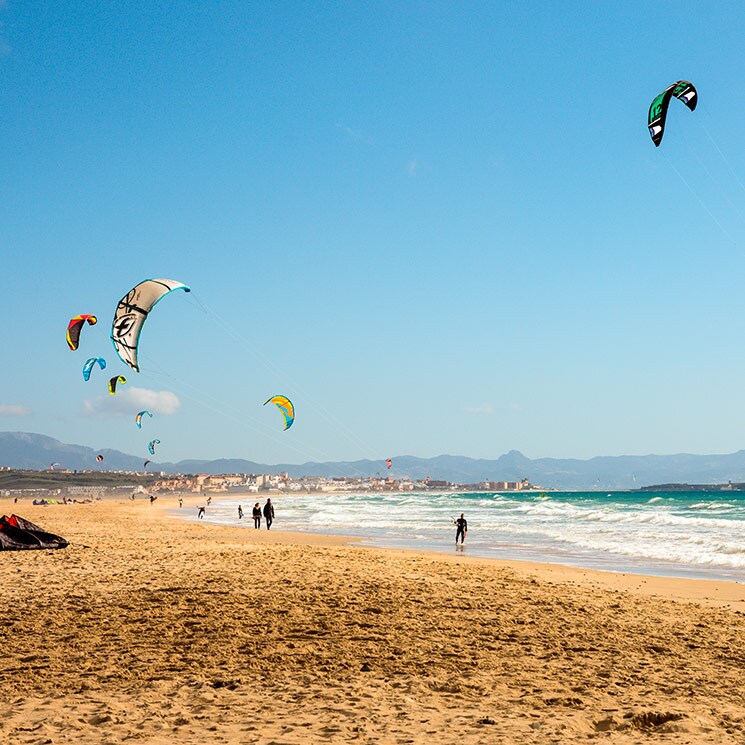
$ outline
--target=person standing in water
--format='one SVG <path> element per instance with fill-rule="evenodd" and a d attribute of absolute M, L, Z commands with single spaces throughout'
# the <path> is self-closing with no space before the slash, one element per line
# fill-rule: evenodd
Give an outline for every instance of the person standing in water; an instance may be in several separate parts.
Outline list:
<path fill-rule="evenodd" d="M 256 502 L 253 508 L 253 513 L 254 525 L 255 529 L 260 529 L 261 523 L 261 516 L 262 514 L 259 502 Z"/>
<path fill-rule="evenodd" d="M 238 516 L 239 520 L 242 519 L 243 515 L 243 512 L 242 505 L 239 505 L 238 508 Z"/>
<path fill-rule="evenodd" d="M 263 512 L 266 524 L 267 530 L 269 530 L 273 521 L 274 517 L 274 508 L 271 502 L 271 498 L 268 498 L 266 504 L 264 505 Z"/>
<path fill-rule="evenodd" d="M 455 541 L 457 545 L 459 537 L 461 545 L 463 544 L 466 534 L 467 530 L 467 522 L 464 516 L 464 513 L 461 513 L 460 518 L 454 521 L 457 527 Z"/>

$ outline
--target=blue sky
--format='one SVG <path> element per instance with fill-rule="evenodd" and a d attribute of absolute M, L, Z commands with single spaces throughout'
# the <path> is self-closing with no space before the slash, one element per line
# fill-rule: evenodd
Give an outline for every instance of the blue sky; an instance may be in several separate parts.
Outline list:
<path fill-rule="evenodd" d="M 743 97 L 745 13 L 741 3 L 522 3 L 503 8 L 494 3 L 49 3 L 0 1 L 0 231 L 3 365 L 0 369 L 0 429 L 42 432 L 66 441 L 141 454 L 151 436 L 161 439 L 160 459 L 244 457 L 269 463 L 450 453 L 490 458 L 515 447 L 530 456 L 581 457 L 604 454 L 734 451 L 745 446 L 745 296 L 740 289 L 745 268 L 745 101 Z M 107 337 L 116 302 L 131 286 L 148 277 L 176 278 L 194 289 L 165 299 L 147 321 L 141 338 L 142 374 L 128 373 Z M 666 86 L 682 77 L 696 83 L 701 103 L 694 114 L 673 101 L 663 144 L 655 150 L 645 127 L 648 104 Z M 110 399 L 102 373 L 84 384 L 79 367 L 93 354 L 107 357 L 110 372 L 127 374 L 126 396 Z M 98 314 L 99 325 L 84 330 L 80 351 L 71 354 L 63 338 L 68 318 L 84 312 Z M 280 414 L 260 405 L 275 392 L 289 395 L 297 406 L 297 424 L 284 433 Z M 144 433 L 134 427 L 133 415 L 144 399 L 162 407 Z"/>

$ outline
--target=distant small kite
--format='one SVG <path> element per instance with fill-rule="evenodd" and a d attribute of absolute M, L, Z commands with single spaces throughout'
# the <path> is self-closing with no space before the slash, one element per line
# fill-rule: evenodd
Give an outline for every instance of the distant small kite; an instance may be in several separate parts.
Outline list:
<path fill-rule="evenodd" d="M 142 419 L 143 415 L 147 414 L 151 419 L 153 415 L 149 410 L 143 410 L 138 413 L 135 418 L 137 427 L 141 429 L 142 427 Z"/>
<path fill-rule="evenodd" d="M 152 462 L 151 460 L 146 460 L 143 465 L 143 468 L 146 469 L 148 464 Z"/>
<path fill-rule="evenodd" d="M 99 454 L 99 455 L 96 456 L 96 459 L 99 463 L 104 461 L 104 456 Z"/>
<path fill-rule="evenodd" d="M 263 405 L 270 403 L 274 403 L 283 415 L 285 422 L 284 430 L 289 429 L 293 424 L 295 417 L 295 411 L 294 406 L 288 398 L 282 395 L 276 395 L 265 401 Z"/>
<path fill-rule="evenodd" d="M 389 458 L 387 458 L 386 461 L 385 460 L 388 469 L 391 469 L 392 465 L 392 460 Z"/>
<path fill-rule="evenodd" d="M 162 442 L 158 439 L 153 439 L 148 445 L 148 449 L 150 453 L 154 455 L 155 453 L 155 445 L 160 443 Z"/>
<path fill-rule="evenodd" d="M 106 369 L 106 362 L 104 358 L 100 357 L 92 357 L 87 360 L 84 364 L 82 370 L 83 377 L 85 381 L 89 381 L 93 367 L 94 367 L 97 363 L 101 370 Z"/>
<path fill-rule="evenodd" d="M 55 468 L 60 466 L 60 463 L 55 461 L 56 462 L 51 462 L 49 467 L 50 467 L 51 470 L 54 470 Z"/>
<path fill-rule="evenodd" d="M 117 386 L 118 383 L 123 385 L 127 383 L 126 377 L 119 375 L 111 378 L 108 385 L 108 388 L 110 395 L 115 395 Z"/>
<path fill-rule="evenodd" d="M 83 326 L 86 322 L 90 325 L 94 325 L 97 323 L 97 319 L 95 315 L 87 314 L 81 314 L 70 319 L 67 329 L 66 340 L 71 351 L 76 351 L 79 345 L 80 334 Z"/>

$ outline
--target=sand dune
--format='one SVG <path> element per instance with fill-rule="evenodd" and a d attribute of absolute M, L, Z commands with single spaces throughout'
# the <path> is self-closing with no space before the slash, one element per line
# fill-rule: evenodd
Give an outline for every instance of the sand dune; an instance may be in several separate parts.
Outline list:
<path fill-rule="evenodd" d="M 103 503 L 39 508 L 16 505 L 17 512 L 74 542 L 66 551 L 0 553 L 0 639 L 5 653 L 0 660 L 0 741 L 19 743 L 117 743 L 133 740 L 150 743 L 431 743 L 458 740 L 463 743 L 571 743 L 595 738 L 610 742 L 742 743 L 745 739 L 745 593 L 741 585 L 645 579 L 546 567 L 372 550 L 325 538 L 181 523 L 145 503 Z"/>

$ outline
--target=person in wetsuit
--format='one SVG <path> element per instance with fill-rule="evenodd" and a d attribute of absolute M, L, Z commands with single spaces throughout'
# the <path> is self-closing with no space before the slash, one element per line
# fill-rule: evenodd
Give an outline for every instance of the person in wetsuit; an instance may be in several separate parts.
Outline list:
<path fill-rule="evenodd" d="M 262 514 L 259 502 L 254 504 L 253 511 L 252 511 L 255 529 L 260 529 L 261 523 L 261 518 Z"/>
<path fill-rule="evenodd" d="M 267 529 L 268 531 L 270 528 L 274 518 L 274 508 L 271 501 L 269 497 L 264 505 L 263 512 Z"/>
<path fill-rule="evenodd" d="M 463 544 L 466 535 L 467 529 L 467 522 L 462 512 L 460 518 L 454 521 L 457 527 L 455 542 L 457 544 L 460 537 L 460 543 Z"/>

